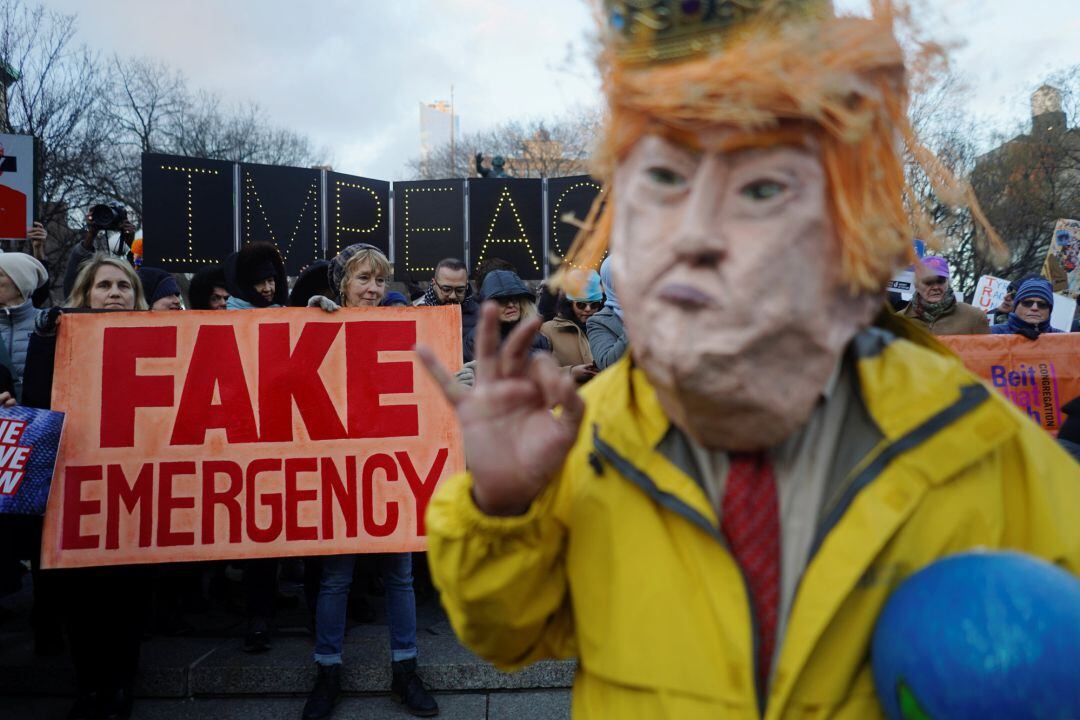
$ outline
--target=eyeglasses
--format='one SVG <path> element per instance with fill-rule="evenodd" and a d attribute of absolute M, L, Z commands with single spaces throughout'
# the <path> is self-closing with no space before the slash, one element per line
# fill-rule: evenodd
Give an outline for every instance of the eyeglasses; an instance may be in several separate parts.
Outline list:
<path fill-rule="evenodd" d="M 574 306 L 577 310 L 582 311 L 590 310 L 597 311 L 604 307 L 604 301 L 574 301 Z"/>
<path fill-rule="evenodd" d="M 1039 310 L 1050 309 L 1050 304 L 1045 301 L 1036 299 L 1026 299 L 1019 302 L 1019 306 L 1031 309 L 1032 308 Z"/>
<path fill-rule="evenodd" d="M 465 295 L 467 291 L 467 286 L 448 286 L 437 283 L 436 284 L 442 292 L 448 295 Z"/>

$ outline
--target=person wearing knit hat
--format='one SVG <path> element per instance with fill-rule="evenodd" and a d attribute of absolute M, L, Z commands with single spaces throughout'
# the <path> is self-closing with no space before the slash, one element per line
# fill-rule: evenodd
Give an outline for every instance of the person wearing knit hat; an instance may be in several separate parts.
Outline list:
<path fill-rule="evenodd" d="M 341 691 L 342 666 L 346 629 L 347 601 L 357 556 L 352 553 L 323 557 L 317 598 L 315 602 L 315 647 L 316 681 L 301 714 L 305 720 L 313 720 L 330 717 Z M 416 671 L 418 652 L 417 648 L 415 598 L 412 575 L 412 555 L 406 551 L 380 555 L 378 564 L 386 590 L 386 606 L 390 632 L 391 692 L 414 715 L 427 717 L 438 714 L 438 704 L 426 689 Z M 369 244 L 360 243 L 346 247 L 331 260 L 326 276 L 332 293 L 341 304 L 323 295 L 313 295 L 308 301 L 308 307 L 318 307 L 327 312 L 337 312 L 342 308 L 376 308 L 386 298 L 392 272 L 390 262 L 379 249 Z"/>
<path fill-rule="evenodd" d="M 461 418 L 466 472 L 442 480 L 426 510 L 430 570 L 450 623 L 467 647 L 507 671 L 547 658 L 578 658 L 571 703 L 573 718 L 899 718 L 895 686 L 876 695 L 870 657 L 875 624 L 897 583 L 949 553 L 1010 547 L 1080 573 L 1080 522 L 1062 508 L 1080 507 L 1076 465 L 1051 437 L 935 340 L 884 308 L 885 288 L 897 269 L 915 261 L 911 238 L 935 236 L 920 220 L 905 170 L 906 156 L 923 167 L 943 199 L 971 207 L 981 241 L 1002 249 L 966 184 L 953 176 L 917 139 L 908 119 L 908 56 L 939 69 L 942 49 L 896 27 L 916 18 L 890 0 L 874 0 L 868 17 L 839 14 L 829 0 L 749 0 L 706 2 L 603 0 L 601 63 L 607 108 L 592 167 L 605 189 L 583 222 L 554 286 L 608 255 L 629 341 L 626 355 L 580 389 L 549 356 L 528 353 L 538 322 L 523 322 L 500 344 L 499 307 L 486 303 L 477 329 L 475 386 L 467 390 L 422 346 L 417 352 Z M 929 680 L 946 688 L 951 676 Z"/>
<path fill-rule="evenodd" d="M 0 353 L 10 358 L 10 373 L 14 382 L 15 397 L 21 400 L 23 379 L 30 335 L 34 330 L 38 311 L 33 305 L 31 298 L 35 290 L 48 284 L 49 275 L 43 264 L 31 255 L 18 252 L 0 253 L 0 342 L 4 347 Z"/>
<path fill-rule="evenodd" d="M 48 272 L 42 263 L 32 256 L 22 252 L 5 252 L 0 255 L 0 272 L 10 280 L 18 291 L 19 296 L 18 305 L 30 299 L 31 295 L 48 281 Z"/>
<path fill-rule="evenodd" d="M 975 307 L 957 300 L 951 286 L 948 261 L 939 256 L 928 256 L 921 259 L 915 266 L 916 293 L 911 302 L 902 310 L 900 314 L 923 327 L 935 335 L 989 334 L 989 324 L 985 315 Z"/>
<path fill-rule="evenodd" d="M 605 297 L 599 274 L 594 270 L 588 270 L 574 285 L 568 284 L 559 303 L 556 317 L 542 324 L 540 331 L 549 341 L 558 364 L 577 384 L 584 384 L 595 376 L 599 371 L 593 359 L 586 328 L 586 322 L 605 306 Z"/>
<path fill-rule="evenodd" d="M 1057 333 L 1062 331 L 1050 326 L 1050 318 L 1054 304 L 1054 296 L 1050 282 L 1040 277 L 1024 280 L 1016 290 L 1013 310 L 1008 316 L 1006 322 L 992 326 L 991 332 L 995 334 L 1019 334 L 1035 341 L 1042 333 Z"/>
<path fill-rule="evenodd" d="M 402 293 L 395 291 L 388 291 L 379 306 L 388 307 L 411 307 L 411 304 L 406 296 Z"/>
<path fill-rule="evenodd" d="M 157 268 L 142 266 L 137 269 L 137 273 L 142 283 L 147 302 L 151 310 L 182 310 L 183 306 L 180 287 L 176 279 L 167 271 Z"/>

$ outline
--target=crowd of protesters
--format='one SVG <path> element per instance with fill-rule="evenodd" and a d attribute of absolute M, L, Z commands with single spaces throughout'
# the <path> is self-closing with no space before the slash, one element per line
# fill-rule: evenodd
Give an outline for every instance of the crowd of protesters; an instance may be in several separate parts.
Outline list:
<path fill-rule="evenodd" d="M 30 253 L 0 253 L 0 404 L 48 408 L 51 401 L 53 361 L 57 331 L 65 313 L 114 310 L 226 310 L 307 307 L 333 313 L 344 307 L 459 305 L 464 363 L 457 381 L 471 387 L 475 373 L 474 353 L 481 302 L 497 304 L 501 340 L 520 324 L 538 316 L 544 321 L 530 342 L 532 353 L 552 353 L 564 372 L 583 385 L 626 353 L 628 340 L 608 261 L 559 290 L 530 288 L 508 261 L 491 257 L 470 273 L 463 259 L 447 258 L 438 263 L 426 288 L 413 287 L 413 298 L 392 290 L 393 269 L 386 255 L 369 244 L 347 246 L 334 259 L 314 262 L 290 285 L 281 253 L 271 243 L 255 242 L 190 276 L 185 299 L 178 277 L 162 269 L 134 265 L 120 250 L 131 244 L 135 227 L 125 223 L 117 249 L 99 244 L 99 229 L 91 226 L 73 250 L 62 283 L 67 300 L 50 308 L 46 267 Z M 46 656 L 69 652 L 76 672 L 79 694 L 68 718 L 129 717 L 141 639 L 151 631 L 174 632 L 181 609 L 205 608 L 204 579 L 223 573 L 222 563 L 116 567 L 44 571 L 38 566 L 42 518 L 0 515 L 0 595 L 17 588 L 27 562 L 32 574 L 34 600 L 31 618 L 35 652 Z M 1019 278 L 990 317 L 955 298 L 947 260 L 928 256 L 915 267 L 915 294 L 909 302 L 892 301 L 897 313 L 934 334 L 1018 334 L 1032 339 L 1058 331 L 1049 325 L 1055 297 L 1050 283 L 1039 277 Z M 302 572 L 314 633 L 317 680 L 303 711 L 304 719 L 329 717 L 340 694 L 346 618 L 374 619 L 356 590 L 358 555 L 338 555 L 305 560 Z M 392 666 L 391 694 L 416 716 L 437 715 L 438 705 L 417 674 L 416 611 L 412 554 L 396 553 L 367 559 L 385 590 Z M 281 563 L 274 558 L 233 563 L 242 573 L 246 625 L 241 643 L 244 652 L 258 653 L 271 649 Z M 1080 399 L 1063 408 L 1074 416 L 1061 426 L 1061 443 L 1080 458 Z M 37 224 L 28 232 L 32 240 L 42 241 L 45 230 Z"/>

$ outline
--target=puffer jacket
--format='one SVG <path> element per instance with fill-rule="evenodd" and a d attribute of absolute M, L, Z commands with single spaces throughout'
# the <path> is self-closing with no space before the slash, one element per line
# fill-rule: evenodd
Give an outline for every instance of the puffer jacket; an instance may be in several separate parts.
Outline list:
<path fill-rule="evenodd" d="M 924 333 L 907 340 L 875 327 L 852 341 L 853 382 L 874 430 L 867 452 L 855 452 L 845 437 L 826 490 L 829 506 L 816 527 L 816 540 L 799 584 L 768 689 L 756 687 L 751 610 L 740 570 L 725 545 L 715 510 L 694 475 L 661 441 L 672 428 L 647 377 L 626 358 L 583 388 L 586 410 L 577 441 L 558 474 L 521 517 L 491 517 L 475 508 L 468 473 L 450 478 L 438 488 L 426 514 L 432 574 L 453 627 L 466 646 L 504 670 L 518 669 L 544 658 L 579 658 L 572 699 L 573 718 L 677 718 L 681 720 L 883 717 L 872 679 L 869 648 L 874 624 L 888 596 L 901 580 L 941 557 L 977 547 L 1018 549 L 1080 572 L 1079 467 L 1054 440 Z M 880 320 L 901 335 L 913 331 L 892 318 Z"/>
<path fill-rule="evenodd" d="M 589 318 L 586 324 L 587 334 L 593 361 L 599 369 L 603 370 L 613 365 L 626 353 L 628 342 L 626 331 L 621 319 L 610 307 L 606 306 Z"/>
<path fill-rule="evenodd" d="M 35 328 L 35 323 L 39 310 L 34 307 L 32 301 L 28 300 L 19 306 L 10 308 L 0 308 L 0 336 L 10 355 L 13 375 L 16 399 L 21 400 L 22 394 L 22 383 L 25 370 L 26 357 L 31 335 Z"/>

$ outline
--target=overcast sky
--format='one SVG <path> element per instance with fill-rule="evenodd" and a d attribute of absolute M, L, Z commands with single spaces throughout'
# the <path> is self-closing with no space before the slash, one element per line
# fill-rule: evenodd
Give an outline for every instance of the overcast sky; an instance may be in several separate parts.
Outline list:
<path fill-rule="evenodd" d="M 393 0 L 184 0 L 44 0 L 47 7 L 79 16 L 80 40 L 97 51 L 158 59 L 186 73 L 192 87 L 213 90 L 230 102 L 258 101 L 274 121 L 304 133 L 325 149 L 337 171 L 392 180 L 405 178 L 405 162 L 419 154 L 418 102 L 448 99 L 452 83 L 463 134 L 512 118 L 555 117 L 570 108 L 598 103 L 598 79 L 590 64 L 586 39 L 592 25 L 586 0 Z M 954 65 L 969 83 L 975 112 L 994 115 L 1003 128 L 1028 116 L 1027 96 L 1050 72 L 1080 62 L 1080 11 L 1075 0 L 926 0 L 924 5 L 936 38 L 967 43 L 954 54 Z M 868 0 L 834 0 L 840 9 L 865 10 Z"/>

